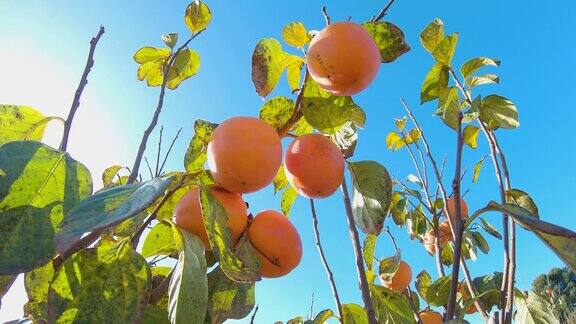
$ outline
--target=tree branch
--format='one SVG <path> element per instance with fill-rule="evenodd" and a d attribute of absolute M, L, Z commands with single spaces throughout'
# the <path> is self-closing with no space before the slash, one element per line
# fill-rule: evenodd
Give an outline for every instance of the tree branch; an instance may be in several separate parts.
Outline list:
<path fill-rule="evenodd" d="M 389 0 L 389 1 L 385 6 L 380 12 L 377 16 L 374 17 L 369 21 L 373 22 L 377 22 L 381 20 L 387 13 L 388 9 L 391 7 L 395 0 Z"/>
<path fill-rule="evenodd" d="M 260 306 L 256 305 L 255 309 L 252 315 L 250 322 L 250 324 L 254 324 L 255 322 L 255 318 L 257 313 L 259 309 L 259 307 Z"/>
<path fill-rule="evenodd" d="M 173 139 L 166 153 L 162 163 L 159 170 L 159 175 L 161 175 L 166 162 L 169 156 L 174 145 L 180 134 L 183 129 L 182 127 L 181 127 Z"/>
<path fill-rule="evenodd" d="M 367 314 L 369 324 L 377 324 L 377 322 L 374 309 L 372 304 L 368 282 L 366 276 L 359 236 L 354 220 L 351 205 L 350 197 L 349 195 L 345 177 L 343 177 L 341 188 L 342 188 L 344 203 L 347 215 L 348 226 L 354 249 L 359 282 L 365 309 Z"/>
<path fill-rule="evenodd" d="M 318 225 L 318 221 L 315 208 L 314 201 L 313 199 L 310 199 L 310 205 L 313 221 L 313 226 L 316 244 L 320 256 L 329 280 L 334 298 L 337 306 L 338 316 L 341 320 L 343 317 L 342 306 L 336 286 L 334 277 L 327 260 L 322 247 Z"/>
<path fill-rule="evenodd" d="M 160 159 L 162 143 L 163 131 L 164 130 L 163 125 L 161 125 L 159 134 L 158 147 L 156 158 L 155 170 L 154 177 L 158 177 L 159 175 L 159 171 Z"/>
<path fill-rule="evenodd" d="M 331 22 L 331 20 L 327 12 L 327 10 L 326 6 L 322 6 L 322 7 L 321 11 L 323 15 L 325 20 L 326 26 L 329 26 Z"/>
<path fill-rule="evenodd" d="M 470 293 L 470 297 L 474 299 L 474 304 L 476 308 L 486 323 L 489 319 L 489 316 L 487 314 L 480 301 L 476 299 L 477 296 L 469 270 L 463 257 L 460 258 L 461 267 L 462 267 L 468 289 Z"/>
<path fill-rule="evenodd" d="M 303 115 L 300 107 L 304 92 L 308 81 L 310 77 L 310 75 L 307 68 L 305 73 L 304 80 L 300 88 L 300 91 L 296 99 L 294 112 L 290 118 L 281 128 L 278 132 L 279 137 L 282 138 L 286 136 L 293 127 Z"/>
<path fill-rule="evenodd" d="M 94 53 L 97 45 L 101 37 L 105 32 L 104 26 L 100 26 L 99 30 L 96 36 L 91 39 L 90 44 L 90 48 L 85 68 L 83 73 L 79 84 L 75 93 L 73 101 L 71 106 L 69 112 L 68 116 L 64 124 L 64 128 L 63 135 L 60 145 L 59 150 L 66 151 L 68 142 L 69 136 L 71 129 L 74 116 L 80 104 L 80 99 L 84 88 L 88 82 L 87 78 L 94 64 Z"/>
<path fill-rule="evenodd" d="M 167 293 L 172 276 L 173 276 L 174 268 L 170 271 L 170 272 L 162 281 L 151 293 L 148 304 L 154 304 L 156 303 Z"/>
<path fill-rule="evenodd" d="M 174 53 L 171 57 L 168 64 L 164 67 L 163 74 L 163 78 L 156 108 L 152 119 L 148 127 L 144 132 L 131 173 L 128 178 L 127 183 L 129 184 L 134 182 L 137 178 L 141 162 L 147 143 L 149 136 L 157 125 L 158 119 L 163 107 L 164 97 L 170 69 L 173 65 L 178 54 L 181 51 L 195 38 L 203 32 L 202 30 L 194 34 L 182 45 Z"/>

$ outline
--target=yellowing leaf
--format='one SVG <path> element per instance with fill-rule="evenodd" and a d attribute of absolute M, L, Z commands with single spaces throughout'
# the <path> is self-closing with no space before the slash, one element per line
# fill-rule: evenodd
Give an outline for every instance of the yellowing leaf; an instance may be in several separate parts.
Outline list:
<path fill-rule="evenodd" d="M 176 89 L 182 81 L 196 74 L 200 67 L 200 56 L 196 51 L 186 48 L 179 52 L 175 60 L 173 65 L 170 69 L 168 76 L 168 80 L 166 86 L 170 89 Z"/>
<path fill-rule="evenodd" d="M 160 36 L 162 40 L 168 47 L 173 48 L 175 46 L 178 40 L 178 34 L 176 33 L 171 33 Z"/>
<path fill-rule="evenodd" d="M 424 48 L 431 53 L 432 53 L 441 41 L 445 38 L 444 27 L 442 20 L 436 18 L 421 32 L 420 37 L 421 42 Z"/>
<path fill-rule="evenodd" d="M 432 54 L 437 62 L 449 66 L 455 51 L 458 39 L 458 33 L 453 33 L 453 34 L 442 39 L 442 41 L 437 45 Z"/>
<path fill-rule="evenodd" d="M 491 95 L 482 99 L 480 110 L 480 120 L 492 127 L 494 125 L 506 129 L 511 129 L 519 126 L 517 109 L 511 101 L 504 97 L 496 95 Z"/>
<path fill-rule="evenodd" d="M 283 191 L 281 199 L 281 210 L 284 215 L 288 217 L 290 213 L 293 204 L 298 196 L 298 194 L 295 189 L 291 186 L 289 186 Z"/>
<path fill-rule="evenodd" d="M 494 84 L 494 83 L 498 84 L 499 82 L 499 78 L 497 75 L 493 74 L 484 74 L 486 75 L 475 76 L 471 76 L 466 79 L 466 83 L 470 88 L 473 87 L 486 84 Z"/>
<path fill-rule="evenodd" d="M 169 57 L 171 50 L 167 48 L 157 48 L 149 46 L 141 48 L 134 54 L 133 58 L 137 63 L 142 64 L 149 62 L 162 61 Z"/>
<path fill-rule="evenodd" d="M 302 67 L 304 64 L 304 60 L 297 56 L 288 56 L 287 59 L 290 63 L 287 63 L 287 79 L 290 89 L 294 92 L 300 88 L 301 72 Z"/>
<path fill-rule="evenodd" d="M 465 79 L 466 78 L 467 78 L 480 68 L 486 66 L 498 66 L 500 65 L 500 61 L 485 57 L 478 57 L 471 59 L 464 63 L 461 68 L 461 73 Z"/>
<path fill-rule="evenodd" d="M 395 124 L 399 131 L 402 131 L 404 128 L 407 121 L 407 116 L 405 116 L 399 119 L 395 119 Z"/>
<path fill-rule="evenodd" d="M 0 105 L 0 145 L 13 141 L 24 140 L 29 140 L 40 141 L 42 138 L 47 124 L 41 122 L 47 119 L 40 112 L 33 108 L 25 106 L 5 105 Z"/>
<path fill-rule="evenodd" d="M 477 141 L 477 140 L 479 132 L 479 128 L 471 125 L 468 125 L 464 128 L 463 133 L 463 139 L 465 144 L 474 149 L 478 148 Z"/>
<path fill-rule="evenodd" d="M 406 143 L 404 140 L 398 133 L 394 132 L 390 132 L 387 137 L 386 139 L 386 143 L 387 147 L 391 150 L 396 151 L 406 145 Z"/>
<path fill-rule="evenodd" d="M 414 128 L 407 135 L 405 140 L 407 144 L 412 144 L 416 142 L 420 139 L 421 135 L 420 131 L 416 128 Z"/>
<path fill-rule="evenodd" d="M 428 73 L 425 78 L 425 79 L 421 88 L 420 97 L 421 104 L 422 103 L 438 98 L 442 90 L 447 88 L 448 84 L 448 69 L 443 65 L 437 62 Z"/>
<path fill-rule="evenodd" d="M 381 57 L 381 61 L 384 63 L 389 63 L 395 60 L 400 56 L 410 50 L 410 46 L 406 43 L 404 34 L 400 28 L 389 22 L 367 22 L 362 25 L 373 38 L 380 51 Z"/>
<path fill-rule="evenodd" d="M 260 96 L 265 97 L 272 91 L 277 84 L 283 71 L 286 67 L 285 60 L 285 54 L 280 43 L 276 39 L 270 38 L 259 40 L 254 50 L 252 58 L 252 80 L 256 89 L 256 91 Z"/>
<path fill-rule="evenodd" d="M 295 105 L 293 100 L 283 96 L 279 96 L 271 99 L 264 103 L 260 110 L 259 117 L 266 122 L 275 128 L 277 131 L 281 129 L 291 117 L 295 109 Z"/>
<path fill-rule="evenodd" d="M 185 23 L 192 33 L 197 33 L 205 29 L 209 24 L 212 18 L 211 12 L 208 6 L 202 1 L 196 0 L 189 4 L 186 9 L 185 16 Z"/>
<path fill-rule="evenodd" d="M 287 24 L 284 28 L 282 32 L 282 36 L 285 42 L 290 45 L 299 48 L 301 48 L 309 42 L 310 42 L 311 38 L 308 33 L 304 25 L 300 22 L 294 22 Z"/>
<path fill-rule="evenodd" d="M 479 177 L 480 171 L 482 167 L 484 160 L 484 158 L 483 158 L 477 162 L 474 168 L 473 172 L 473 176 L 472 180 L 475 184 L 477 182 Z"/>

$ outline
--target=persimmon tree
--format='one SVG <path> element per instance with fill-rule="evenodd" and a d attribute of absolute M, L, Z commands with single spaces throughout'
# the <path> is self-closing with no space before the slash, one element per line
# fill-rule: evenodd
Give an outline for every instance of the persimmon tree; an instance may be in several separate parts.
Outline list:
<path fill-rule="evenodd" d="M 210 26 L 212 14 L 206 3 L 198 0 L 187 5 L 183 19 L 191 34 L 183 36 L 173 33 L 162 35 L 163 47 L 146 46 L 134 52 L 138 80 L 159 89 L 158 100 L 131 167 L 113 165 L 102 173 L 103 188 L 94 192 L 91 172 L 66 152 L 83 91 L 94 63 L 97 45 L 105 31 L 103 26 L 91 41 L 87 62 L 67 118 L 48 117 L 32 107 L 0 105 L 0 298 L 18 275 L 24 273 L 28 301 L 24 308 L 26 318 L 36 322 L 86 322 L 215 323 L 244 318 L 257 323 L 255 286 L 260 279 L 284 276 L 298 266 L 302 255 L 302 240 L 288 215 L 298 195 L 309 200 L 316 245 L 334 296 L 334 308 L 322 310 L 310 318 L 296 317 L 286 323 L 321 323 L 332 320 L 348 323 L 462 323 L 467 315 L 478 312 L 485 321 L 551 323 L 559 320 L 545 312 L 552 302 L 535 294 L 522 292 L 515 287 L 516 225 L 535 234 L 572 269 L 576 268 L 576 233 L 543 220 L 531 195 L 511 185 L 511 175 L 497 134 L 518 127 L 518 112 L 512 101 L 501 95 L 481 93 L 481 85 L 500 82 L 496 73 L 478 74 L 481 68 L 499 66 L 499 61 L 485 57 L 472 58 L 457 70 L 452 64 L 459 34 L 445 35 L 443 22 L 436 18 L 420 34 L 421 44 L 432 55 L 432 67 L 426 75 L 420 92 L 421 104 L 437 101 L 435 115 L 454 132 L 454 168 L 446 166 L 446 156 L 440 163 L 408 102 L 400 100 L 406 116 L 394 119 L 395 130 L 386 135 L 388 149 L 407 151 L 416 172 L 401 180 L 376 161 L 356 161 L 353 153 L 368 114 L 350 97 L 370 86 L 381 65 L 391 63 L 410 50 L 400 27 L 383 20 L 394 1 L 390 1 L 378 14 L 364 22 L 332 22 L 325 7 L 321 10 L 327 24 L 312 32 L 301 22 L 288 23 L 282 31 L 282 41 L 265 37 L 256 44 L 252 57 L 252 79 L 257 94 L 266 99 L 257 117 L 235 116 L 217 123 L 197 119 L 184 159 L 184 171 L 163 170 L 176 137 L 161 158 L 162 127 L 154 168 L 144 156 L 150 135 L 154 132 L 170 91 L 200 71 L 200 55 L 189 46 Z M 321 241 L 315 202 L 342 190 L 343 212 L 347 219 L 363 305 L 342 301 Z M 463 184 L 477 182 L 484 160 L 491 159 L 498 183 L 493 200 L 476 211 L 467 206 Z M 386 222 L 405 228 L 411 239 L 421 242 L 431 256 L 431 270 L 413 274 Z M 466 264 L 490 252 L 485 234 L 501 239 L 505 249 L 502 271 L 484 275 L 472 274 Z M 241 196 L 272 184 L 280 199 L 266 210 L 253 215 Z M 462 156 L 477 147 L 481 132 L 491 150 L 474 167 L 470 182 L 463 171 Z M 41 142 L 46 123 L 59 120 L 65 126 L 58 150 Z M 396 254 L 378 260 L 374 252 L 380 236 L 389 236 Z M 268 98 L 285 73 L 289 87 L 284 95 Z M 501 213 L 502 226 L 500 231 L 487 219 Z M 148 166 L 149 180 L 141 170 L 142 161 Z M 282 140 L 291 141 L 283 154 Z M 172 259 L 168 267 L 158 261 Z"/>

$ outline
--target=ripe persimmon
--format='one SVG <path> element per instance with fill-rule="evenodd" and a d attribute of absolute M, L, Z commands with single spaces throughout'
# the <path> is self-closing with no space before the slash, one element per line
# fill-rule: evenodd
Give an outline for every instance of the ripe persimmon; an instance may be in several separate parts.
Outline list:
<path fill-rule="evenodd" d="M 206 250 L 211 250 L 203 218 L 201 206 L 199 188 L 194 187 L 182 197 L 175 209 L 174 216 L 174 222 L 180 227 L 192 233 L 202 240 L 205 246 Z M 246 228 L 248 217 L 246 204 L 240 194 L 231 193 L 221 188 L 215 187 L 209 189 L 212 194 L 222 205 L 228 217 L 227 224 L 228 228 L 230 229 L 233 243 L 236 243 Z"/>
<path fill-rule="evenodd" d="M 207 148 L 208 164 L 212 175 L 217 183 L 228 191 L 236 193 L 247 193 L 254 192 L 270 184 L 275 176 L 282 162 L 282 148 L 279 137 L 274 128 L 259 118 L 251 117 L 234 117 L 223 122 L 213 131 Z"/>
<path fill-rule="evenodd" d="M 447 220 L 443 222 L 438 225 L 438 230 L 440 237 L 440 247 L 443 247 L 446 243 L 452 239 L 452 234 L 450 226 Z M 430 229 L 426 234 L 424 238 L 424 245 L 426 249 L 430 255 L 434 255 L 436 250 L 435 247 L 435 243 L 436 235 L 433 229 Z"/>
<path fill-rule="evenodd" d="M 344 173 L 344 167 L 345 161 L 338 146 L 325 136 L 318 134 L 309 134 L 298 137 L 287 147 L 284 163 L 285 174 L 289 182 L 296 190 L 299 194 L 308 198 L 321 198 L 328 197 L 337 190 L 341 183 Z"/>
<path fill-rule="evenodd" d="M 423 324 L 442 324 L 443 322 L 443 318 L 441 314 L 437 312 L 429 310 L 425 311 L 423 311 L 419 313 L 419 317 Z"/>
<path fill-rule="evenodd" d="M 248 237 L 258 254 L 260 261 L 260 273 L 262 277 L 267 277 L 272 278 L 284 276 L 293 270 L 300 262 L 302 255 L 302 245 L 300 237 L 296 229 L 286 216 L 279 212 L 271 210 L 266 210 L 258 213 L 254 218 L 248 228 Z"/>
<path fill-rule="evenodd" d="M 387 288 L 394 291 L 398 292 L 402 291 L 408 287 L 412 279 L 412 274 L 411 267 L 404 261 L 400 261 L 399 267 L 391 279 L 386 281 L 381 279 L 382 285 Z"/>
<path fill-rule="evenodd" d="M 332 94 L 340 96 L 348 96 L 358 93 L 367 87 L 376 76 L 381 62 L 381 58 L 379 48 L 365 28 L 353 22 L 338 22 L 329 25 L 313 37 L 308 50 L 307 61 L 308 72 L 321 88 Z"/>
<path fill-rule="evenodd" d="M 448 209 L 448 213 L 452 216 L 450 217 L 456 217 L 456 199 L 454 195 L 447 200 L 447 203 L 446 208 Z M 468 207 L 464 199 L 460 197 L 460 207 L 461 219 L 465 219 L 468 215 Z"/>

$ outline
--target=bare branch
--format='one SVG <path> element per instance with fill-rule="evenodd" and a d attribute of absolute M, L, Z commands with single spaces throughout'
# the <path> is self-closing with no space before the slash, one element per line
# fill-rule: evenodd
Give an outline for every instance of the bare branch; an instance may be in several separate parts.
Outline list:
<path fill-rule="evenodd" d="M 331 22 L 331 20 L 327 12 L 326 6 L 322 6 L 322 7 L 321 11 L 324 17 L 326 24 L 326 26 L 329 26 Z"/>
<path fill-rule="evenodd" d="M 154 177 L 154 175 L 149 162 L 146 156 L 144 157 L 145 163 L 146 165 L 150 174 L 150 178 L 153 179 Z"/>
<path fill-rule="evenodd" d="M 343 318 L 342 306 L 337 289 L 334 277 L 327 260 L 322 247 L 318 226 L 318 222 L 314 203 L 314 199 L 310 199 L 310 205 L 313 221 L 313 226 L 317 248 L 329 280 L 335 301 L 337 306 L 338 316 L 339 318 Z"/>
<path fill-rule="evenodd" d="M 345 177 L 343 177 L 341 186 L 343 195 L 344 203 L 346 211 L 349 230 L 353 245 L 355 254 L 356 265 L 357 269 L 360 287 L 365 308 L 369 324 L 377 324 L 375 313 L 370 295 L 369 285 L 366 276 L 359 236 L 353 216 L 350 198 Z"/>
<path fill-rule="evenodd" d="M 60 145 L 59 150 L 66 151 L 73 120 L 76 112 L 80 105 L 80 99 L 84 88 L 88 82 L 87 78 L 94 64 L 94 59 L 93 59 L 96 47 L 101 37 L 105 32 L 104 26 L 100 26 L 99 30 L 96 36 L 91 39 L 90 44 L 90 48 L 85 68 L 83 73 L 79 84 L 75 92 L 74 98 L 71 106 L 69 112 L 68 116 L 64 124 L 64 128 L 63 135 Z"/>
<path fill-rule="evenodd" d="M 392 242 L 396 252 L 400 251 L 399 250 L 398 246 L 395 239 L 392 234 L 390 230 L 389 226 L 386 226 L 386 231 L 390 238 Z"/>
<path fill-rule="evenodd" d="M 163 171 L 163 169 L 171 151 L 183 128 L 181 127 L 173 139 L 166 153 L 162 163 L 159 170 L 159 175 L 161 175 Z"/>
<path fill-rule="evenodd" d="M 159 175 L 159 170 L 160 158 L 162 142 L 163 132 L 164 128 L 163 125 L 161 125 L 159 134 L 158 147 L 156 158 L 155 171 L 155 176 L 153 177 L 158 177 Z"/>
<path fill-rule="evenodd" d="M 256 305 L 255 309 L 252 315 L 250 322 L 250 324 L 254 324 L 255 322 L 255 318 L 257 313 L 259 309 L 259 307 L 260 306 Z"/>
<path fill-rule="evenodd" d="M 489 319 L 489 316 L 487 314 L 480 301 L 476 299 L 477 295 L 475 288 L 473 285 L 472 279 L 468 268 L 464 259 L 465 258 L 461 258 L 460 260 L 461 266 L 462 267 L 468 289 L 470 293 L 470 297 L 474 300 L 474 304 L 476 308 L 480 314 L 483 318 L 486 323 Z"/>
<path fill-rule="evenodd" d="M 391 7 L 395 0 L 389 0 L 389 1 L 376 17 L 374 17 L 369 21 L 373 22 L 377 22 L 381 20 L 387 13 L 388 9 Z"/>

